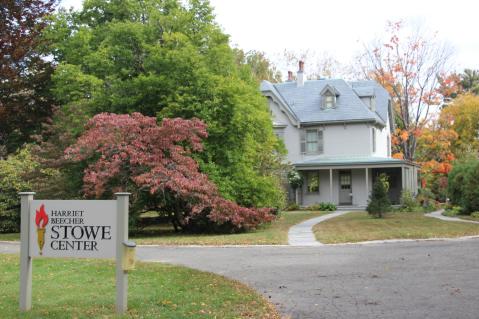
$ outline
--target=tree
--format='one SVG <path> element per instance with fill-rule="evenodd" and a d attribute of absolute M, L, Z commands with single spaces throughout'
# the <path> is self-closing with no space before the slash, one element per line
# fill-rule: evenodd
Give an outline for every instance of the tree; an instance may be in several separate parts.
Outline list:
<path fill-rule="evenodd" d="M 45 43 L 41 33 L 48 24 L 48 17 L 53 10 L 56 0 L 30 0 L 26 1 L 4 0 L 0 6 L 0 158 L 7 153 L 13 152 L 21 145 L 30 139 L 30 135 L 38 132 L 43 121 L 51 115 L 53 108 L 54 102 L 49 90 L 50 77 L 53 70 L 51 63 L 45 59 L 45 52 L 41 52 Z"/>
<path fill-rule="evenodd" d="M 90 0 L 85 2 L 81 12 L 60 12 L 46 36 L 53 42 L 52 54 L 58 66 L 53 76 L 54 84 L 53 91 L 63 107 L 73 108 L 79 104 L 89 117 L 101 112 L 126 113 L 139 112 L 145 115 L 161 118 L 199 118 L 207 124 L 209 129 L 204 152 L 195 155 L 202 172 L 206 173 L 217 186 L 221 194 L 227 198 L 249 207 L 269 207 L 282 205 L 284 195 L 280 188 L 278 171 L 281 161 L 280 144 L 274 135 L 267 103 L 258 90 L 258 84 L 252 71 L 243 66 L 238 66 L 235 54 L 228 44 L 228 38 L 214 21 L 212 10 L 207 1 L 192 0 L 187 2 L 172 0 L 126 0 L 120 1 Z"/>
<path fill-rule="evenodd" d="M 0 233 L 5 232 L 18 232 L 20 229 L 20 201 L 18 192 L 25 191 L 31 191 L 33 186 L 32 182 L 27 176 L 35 171 L 51 177 L 56 173 L 50 170 L 45 171 L 41 169 L 39 164 L 32 155 L 30 145 L 20 149 L 15 153 L 10 155 L 4 160 L 0 160 Z"/>
<path fill-rule="evenodd" d="M 447 177 L 453 166 L 453 163 L 456 157 L 453 151 L 453 145 L 458 136 L 454 129 L 442 126 L 440 121 L 436 118 L 431 120 L 429 124 L 422 129 L 417 139 L 417 151 L 416 160 L 421 166 L 422 187 L 430 189 L 434 194 L 437 200 L 445 201 L 447 197 Z"/>
<path fill-rule="evenodd" d="M 460 75 L 461 79 L 461 83 L 463 88 L 466 92 L 469 92 L 478 95 L 479 93 L 479 70 L 465 69 L 463 73 L 463 74 Z"/>
<path fill-rule="evenodd" d="M 241 67 L 249 67 L 250 69 L 248 73 L 252 74 L 258 83 L 259 84 L 262 80 L 266 80 L 274 83 L 281 82 L 281 72 L 278 71 L 276 67 L 266 56 L 264 52 L 256 51 L 254 50 L 246 52 L 240 49 L 235 49 L 234 51 L 236 56 L 237 64 Z"/>
<path fill-rule="evenodd" d="M 385 212 L 389 211 L 391 205 L 388 194 L 389 187 L 388 178 L 386 174 L 381 174 L 376 180 L 373 186 L 367 208 L 368 213 L 373 216 L 378 218 L 382 218 Z"/>
<path fill-rule="evenodd" d="M 323 78 L 342 77 L 342 78 L 349 77 L 351 73 L 349 69 L 344 66 L 329 53 L 325 51 L 323 52 L 318 52 L 311 50 L 301 50 L 297 51 L 293 50 L 285 49 L 282 53 L 276 56 L 275 62 L 283 72 L 290 71 L 297 71 L 299 61 L 304 61 L 306 65 L 305 72 L 307 79 L 311 80 L 315 80 Z"/>
<path fill-rule="evenodd" d="M 474 159 L 470 159 L 456 163 L 449 176 L 448 183 L 448 190 L 452 204 L 461 206 L 463 213 L 469 214 L 476 211 L 479 211 L 479 160 L 475 157 Z"/>
<path fill-rule="evenodd" d="M 458 96 L 451 104 L 450 104 L 441 111 L 440 120 L 443 127 L 454 130 L 458 134 L 456 139 L 452 142 L 452 151 L 461 158 L 466 153 L 479 153 L 479 96 L 468 94 Z"/>
<path fill-rule="evenodd" d="M 414 160 L 416 156 L 416 152 L 418 132 L 426 125 L 431 114 L 430 109 L 434 106 L 439 105 L 441 101 L 438 76 L 446 74 L 447 65 L 451 55 L 451 51 L 446 45 L 441 43 L 434 37 L 429 37 L 420 30 L 405 36 L 402 22 L 388 22 L 388 39 L 377 41 L 371 45 L 365 46 L 365 51 L 359 58 L 359 63 L 362 69 L 364 76 L 377 81 L 387 89 L 392 97 L 396 113 L 396 123 L 399 130 L 395 133 L 399 141 L 399 151 L 405 159 Z"/>
<path fill-rule="evenodd" d="M 154 117 L 146 117 L 137 112 L 130 115 L 120 115 L 103 113 L 91 118 L 85 132 L 74 145 L 65 151 L 67 158 L 77 161 L 87 161 L 90 165 L 84 170 L 85 195 L 98 198 L 109 197 L 116 191 L 129 191 L 133 193 L 132 199 L 136 214 L 145 210 L 158 210 L 170 215 L 173 224 L 184 229 L 196 231 L 212 230 L 237 231 L 256 228 L 259 224 L 273 220 L 269 209 L 254 209 L 242 207 L 220 196 L 216 187 L 205 174 L 199 172 L 199 165 L 190 155 L 203 149 L 202 140 L 207 137 L 206 125 L 198 119 L 187 120 L 179 119 L 163 119 L 162 125 L 158 126 Z"/>

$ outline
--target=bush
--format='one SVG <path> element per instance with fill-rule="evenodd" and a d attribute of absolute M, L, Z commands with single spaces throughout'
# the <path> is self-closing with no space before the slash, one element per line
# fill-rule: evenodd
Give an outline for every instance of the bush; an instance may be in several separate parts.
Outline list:
<path fill-rule="evenodd" d="M 422 188 L 424 189 L 419 189 L 418 194 L 416 198 L 416 201 L 423 207 L 434 206 L 435 202 L 435 194 L 428 188 Z"/>
<path fill-rule="evenodd" d="M 289 171 L 287 176 L 289 185 L 295 190 L 303 185 L 303 179 L 301 175 L 295 170 L 290 170 L 292 171 Z"/>
<path fill-rule="evenodd" d="M 384 214 L 391 209 L 391 204 L 389 199 L 388 192 L 389 187 L 388 178 L 386 174 L 381 174 L 374 184 L 370 197 L 367 208 L 368 213 L 373 216 L 378 218 L 382 218 Z"/>
<path fill-rule="evenodd" d="M 189 120 L 179 119 L 163 119 L 161 126 L 157 125 L 156 118 L 144 116 L 138 113 L 120 115 L 103 113 L 95 116 L 89 121 L 84 132 L 75 143 L 65 151 L 67 158 L 74 162 L 85 162 L 90 163 L 84 171 L 84 191 L 87 196 L 98 198 L 108 198 L 117 191 L 128 191 L 132 193 L 132 210 L 137 217 L 141 211 L 159 211 L 168 216 L 176 230 L 180 228 L 192 232 L 237 232 L 254 229 L 261 224 L 270 222 L 275 218 L 270 208 L 243 207 L 232 201 L 222 197 L 216 186 L 205 173 L 200 172 L 199 165 L 192 156 L 203 150 L 202 140 L 207 136 L 206 125 L 198 119 Z"/>
<path fill-rule="evenodd" d="M 455 163 L 454 167 L 450 173 L 448 179 L 448 191 L 450 198 L 452 204 L 462 206 L 464 210 L 463 213 L 469 213 L 475 211 L 479 211 L 479 160 L 476 159 L 472 159 L 464 162 Z"/>
<path fill-rule="evenodd" d="M 300 206 L 298 204 L 294 203 L 289 203 L 285 209 L 287 211 L 293 211 L 300 210 Z"/>
<path fill-rule="evenodd" d="M 26 181 L 25 174 L 30 172 L 35 169 L 38 165 L 33 159 L 31 155 L 30 148 L 24 148 L 15 154 L 10 156 L 5 160 L 0 160 L 0 233 L 15 232 L 19 232 L 20 220 L 20 204 L 18 192 L 25 191 L 32 191 L 30 183 Z"/>
<path fill-rule="evenodd" d="M 306 210 L 317 211 L 335 211 L 337 208 L 335 204 L 327 202 L 321 202 L 323 203 L 315 204 L 311 205 L 306 208 Z"/>
<path fill-rule="evenodd" d="M 470 213 L 472 214 L 470 216 L 474 218 L 478 218 L 479 220 L 479 211 L 477 212 Z"/>
<path fill-rule="evenodd" d="M 463 212 L 463 208 L 459 206 L 451 206 L 453 207 L 446 208 L 446 209 L 443 214 L 444 216 L 453 217 L 454 217 L 462 213 Z"/>
<path fill-rule="evenodd" d="M 413 195 L 409 190 L 403 190 L 401 193 L 400 202 L 402 211 L 412 212 L 416 212 L 421 210 L 421 209 Z"/>

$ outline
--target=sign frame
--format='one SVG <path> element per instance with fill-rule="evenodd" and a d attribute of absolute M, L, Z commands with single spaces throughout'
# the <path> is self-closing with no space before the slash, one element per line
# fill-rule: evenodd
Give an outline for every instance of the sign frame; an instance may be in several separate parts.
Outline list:
<path fill-rule="evenodd" d="M 116 269 L 116 312 L 123 315 L 127 310 L 128 276 L 128 270 L 124 269 L 126 247 L 131 247 L 132 242 L 128 242 L 128 227 L 129 199 L 130 193 L 124 192 L 119 192 L 114 194 L 116 198 L 116 221 L 115 225 L 116 241 L 114 245 L 115 249 Z M 22 312 L 30 310 L 32 306 L 32 261 L 34 257 L 30 246 L 34 239 L 29 236 L 43 236 L 45 230 L 39 235 L 32 232 L 32 217 L 30 212 L 35 192 L 20 192 L 21 211 L 20 256 L 20 292 L 19 307 Z M 111 258 L 111 255 L 110 255 L 103 258 Z M 103 257 L 93 257 L 97 259 Z"/>

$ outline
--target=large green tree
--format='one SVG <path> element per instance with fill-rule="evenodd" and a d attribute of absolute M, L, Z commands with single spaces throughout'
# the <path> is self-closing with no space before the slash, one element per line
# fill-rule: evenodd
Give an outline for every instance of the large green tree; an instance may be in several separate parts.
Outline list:
<path fill-rule="evenodd" d="M 136 112 L 160 118 L 168 117 L 199 118 L 208 125 L 209 136 L 205 144 L 205 152 L 197 156 L 201 169 L 217 184 L 222 195 L 247 206 L 278 206 L 282 199 L 278 178 L 279 160 L 278 143 L 272 131 L 270 117 L 266 102 L 259 92 L 257 82 L 249 66 L 237 63 L 235 54 L 228 43 L 228 36 L 223 33 L 215 22 L 213 13 L 208 1 L 192 0 L 187 2 L 175 0 L 86 0 L 80 12 L 59 11 L 48 36 L 55 44 L 52 48 L 52 55 L 58 65 L 54 74 L 54 94 L 62 104 L 65 110 L 82 110 L 90 116 L 100 112 L 129 113 Z"/>

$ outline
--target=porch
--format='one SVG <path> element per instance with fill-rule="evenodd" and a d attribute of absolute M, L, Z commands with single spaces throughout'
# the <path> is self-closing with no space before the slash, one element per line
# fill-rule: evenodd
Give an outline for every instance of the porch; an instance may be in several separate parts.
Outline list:
<path fill-rule="evenodd" d="M 401 192 L 404 189 L 410 190 L 412 194 L 417 194 L 418 190 L 418 169 L 416 164 L 403 160 L 388 158 L 380 158 L 370 157 L 358 159 L 351 158 L 339 160 L 327 159 L 323 158 L 300 163 L 295 163 L 295 168 L 302 173 L 304 179 L 303 186 L 296 191 L 296 200 L 299 205 L 306 206 L 322 202 L 330 202 L 342 207 L 366 207 L 372 187 L 377 178 L 384 172 L 389 178 L 389 197 L 392 204 L 399 204 Z"/>

